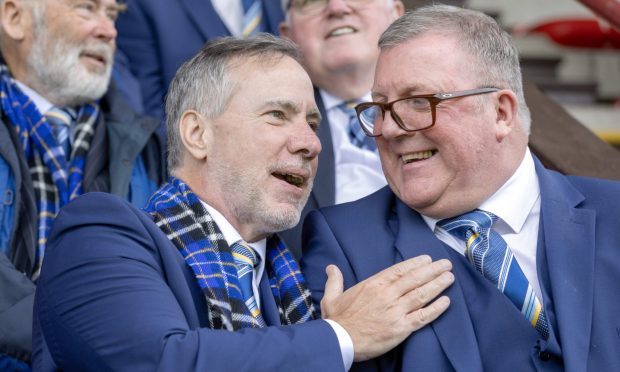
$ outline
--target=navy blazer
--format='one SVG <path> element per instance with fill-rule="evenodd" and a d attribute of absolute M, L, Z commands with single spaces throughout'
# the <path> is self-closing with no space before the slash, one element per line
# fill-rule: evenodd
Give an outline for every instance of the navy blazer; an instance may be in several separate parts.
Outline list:
<path fill-rule="evenodd" d="M 116 196 L 100 193 L 91 193 L 80 197 L 62 209 L 55 221 L 35 297 L 34 347 L 33 366 L 35 371 L 51 371 L 59 368 L 68 371 L 108 371 L 115 370 L 138 371 L 340 371 L 344 369 L 337 337 L 329 324 L 321 320 L 298 325 L 281 326 L 275 301 L 265 275 L 260 284 L 262 314 L 270 327 L 232 332 L 209 329 L 206 302 L 194 276 L 181 254 L 146 214 Z"/>
<path fill-rule="evenodd" d="M 545 169 L 535 160 L 541 191 L 541 214 L 537 255 L 538 276 L 541 283 L 545 310 L 552 327 L 550 339 L 543 340 L 508 299 L 469 265 L 464 257 L 437 239 L 418 213 L 407 207 L 387 187 L 359 201 L 311 212 L 304 226 L 304 246 L 302 266 L 317 305 L 321 299 L 326 278 L 324 271 L 326 264 L 335 263 L 343 272 L 346 288 L 397 262 L 422 254 L 429 254 L 434 259 L 447 258 L 452 261 L 456 281 L 445 293 L 452 300 L 449 309 L 430 325 L 414 333 L 395 350 L 375 360 L 354 365 L 353 370 L 501 371 L 555 370 L 578 371 L 603 371 L 620 370 L 620 200 L 620 183 L 579 177 L 567 177 Z"/>
<path fill-rule="evenodd" d="M 163 118 L 163 98 L 167 91 L 168 86 L 181 64 L 195 55 L 206 42 L 215 38 L 231 35 L 213 7 L 210 0 L 127 0 L 128 9 L 120 15 L 117 22 L 118 36 L 118 46 L 128 57 L 131 70 L 141 84 L 145 112 L 156 117 Z M 263 6 L 267 32 L 278 34 L 279 23 L 285 18 L 279 0 L 263 0 Z"/>

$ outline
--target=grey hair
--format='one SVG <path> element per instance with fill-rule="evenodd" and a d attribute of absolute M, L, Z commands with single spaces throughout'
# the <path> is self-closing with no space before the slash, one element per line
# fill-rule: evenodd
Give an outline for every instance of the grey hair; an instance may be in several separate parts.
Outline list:
<path fill-rule="evenodd" d="M 472 68 L 473 72 L 480 77 L 479 85 L 487 87 L 497 87 L 512 90 L 517 97 L 519 106 L 518 115 L 526 132 L 530 134 L 531 118 L 530 112 L 524 97 L 521 72 L 518 52 L 510 35 L 500 27 L 494 19 L 480 12 L 448 5 L 430 5 L 408 12 L 397 20 L 384 32 L 379 41 L 380 50 L 388 49 L 402 44 L 413 38 L 430 33 L 456 37 L 465 52 L 474 57 L 477 61 Z"/>
<path fill-rule="evenodd" d="M 168 149 L 168 165 L 170 172 L 181 166 L 182 160 L 182 152 L 179 129 L 179 122 L 184 112 L 194 110 L 211 119 L 218 117 L 225 109 L 236 87 L 232 72 L 235 67 L 246 62 L 250 59 L 264 63 L 287 56 L 292 58 L 301 64 L 301 57 L 296 45 L 291 41 L 268 34 L 263 33 L 253 37 L 244 39 L 232 37 L 226 37 L 207 42 L 195 56 L 181 66 L 170 84 L 166 98 L 165 107 L 167 123 Z"/>

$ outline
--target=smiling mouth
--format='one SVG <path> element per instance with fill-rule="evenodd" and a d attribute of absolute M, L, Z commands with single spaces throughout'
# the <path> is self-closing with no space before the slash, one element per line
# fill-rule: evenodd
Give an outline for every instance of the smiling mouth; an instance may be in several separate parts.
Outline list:
<path fill-rule="evenodd" d="M 275 172 L 274 171 L 273 176 L 290 184 L 297 187 L 301 187 L 305 182 L 305 178 L 303 176 L 295 174 L 289 173 L 281 173 Z"/>
<path fill-rule="evenodd" d="M 427 151 L 422 151 L 405 154 L 401 155 L 401 158 L 404 163 L 407 164 L 414 162 L 425 160 L 431 157 L 437 153 L 437 150 L 425 150 Z"/>
<path fill-rule="evenodd" d="M 357 32 L 353 27 L 349 26 L 343 26 L 345 27 L 340 27 L 333 30 L 328 34 L 326 38 L 335 37 L 356 33 Z"/>

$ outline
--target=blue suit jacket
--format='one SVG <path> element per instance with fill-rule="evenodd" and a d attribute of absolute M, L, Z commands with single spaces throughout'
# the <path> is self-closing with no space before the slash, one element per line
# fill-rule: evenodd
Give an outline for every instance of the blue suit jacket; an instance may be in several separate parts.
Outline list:
<path fill-rule="evenodd" d="M 438 240 L 419 215 L 397 199 L 388 187 L 356 202 L 312 212 L 306 221 L 304 231 L 305 245 L 302 266 L 317 305 L 322 297 L 322 289 L 326 279 L 323 268 L 333 262 L 342 270 L 347 288 L 396 262 L 422 254 L 430 254 L 434 259 L 447 258 L 452 261 L 456 281 L 445 293 L 451 300 L 450 308 L 437 321 L 413 334 L 394 351 L 370 362 L 354 365 L 354 370 L 505 371 L 549 370 L 584 371 L 620 370 L 620 224 L 620 183 L 609 181 L 564 176 L 544 169 L 537 160 L 536 166 L 541 188 L 541 218 L 537 255 L 538 275 L 541 282 L 545 308 L 552 327 L 552 333 L 548 341 L 543 340 L 509 300 L 473 269 L 462 256 Z"/>
<path fill-rule="evenodd" d="M 140 82 L 146 113 L 163 118 L 163 100 L 169 84 L 180 65 L 197 53 L 204 43 L 217 37 L 230 36 L 229 31 L 219 17 L 209 0 L 127 0 L 127 11 L 122 13 L 117 21 L 118 37 L 118 46 L 128 57 L 131 70 Z M 267 32 L 278 34 L 278 26 L 284 17 L 279 0 L 263 0 L 263 6 Z"/>
<path fill-rule="evenodd" d="M 260 283 L 262 312 L 267 323 L 274 327 L 234 332 L 209 329 L 206 302 L 194 276 L 180 253 L 148 216 L 121 199 L 110 194 L 90 193 L 77 199 L 62 210 L 55 221 L 35 297 L 34 371 L 47 371 L 59 368 L 69 371 L 106 371 L 111 370 L 142 371 L 277 371 L 338 371 L 344 369 L 337 338 L 331 327 L 322 320 L 291 326 L 280 326 L 278 311 L 267 278 Z"/>

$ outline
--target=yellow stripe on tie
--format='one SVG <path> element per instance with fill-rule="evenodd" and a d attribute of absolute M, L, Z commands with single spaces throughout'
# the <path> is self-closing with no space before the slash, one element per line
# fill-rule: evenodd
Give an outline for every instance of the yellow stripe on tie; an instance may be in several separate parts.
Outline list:
<path fill-rule="evenodd" d="M 536 306 L 536 308 L 533 316 L 531 322 L 531 324 L 535 327 L 538 321 L 541 311 L 542 307 L 540 303 L 539 302 Z"/>
<path fill-rule="evenodd" d="M 245 29 L 243 31 L 243 36 L 246 37 L 250 35 L 258 25 L 259 24 L 261 20 L 261 16 L 260 15 L 252 19 L 252 21 L 246 25 Z"/>

